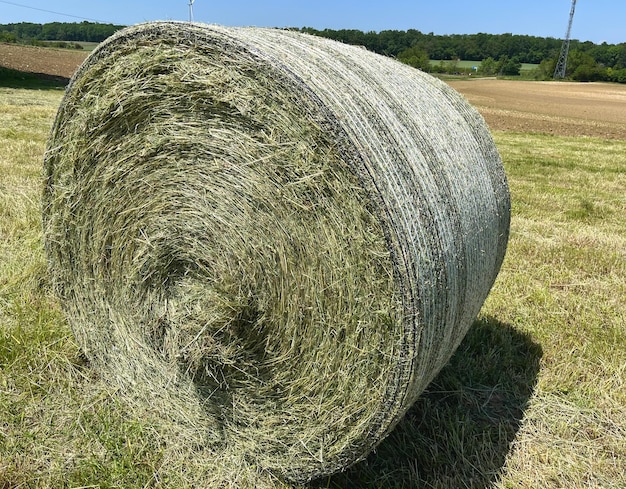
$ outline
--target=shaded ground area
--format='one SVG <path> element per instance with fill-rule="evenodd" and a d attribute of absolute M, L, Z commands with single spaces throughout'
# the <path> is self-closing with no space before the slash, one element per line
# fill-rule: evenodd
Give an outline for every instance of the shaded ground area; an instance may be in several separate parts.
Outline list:
<path fill-rule="evenodd" d="M 520 333 L 511 326 L 491 317 L 484 317 L 475 322 L 449 363 L 438 375 L 390 435 L 367 459 L 334 476 L 316 481 L 310 485 L 311 489 L 370 488 L 412 488 L 447 489 L 451 488 L 482 489 L 492 486 L 499 478 L 511 446 L 520 427 L 531 396 L 535 388 L 543 350 L 528 334 Z"/>
<path fill-rule="evenodd" d="M 447 82 L 454 88 L 463 94 L 481 113 L 492 130 L 544 133 L 571 136 L 590 136 L 626 140 L 626 85 L 603 83 L 553 82 L 519 81 L 488 79 L 476 79 L 472 80 L 455 80 Z"/>

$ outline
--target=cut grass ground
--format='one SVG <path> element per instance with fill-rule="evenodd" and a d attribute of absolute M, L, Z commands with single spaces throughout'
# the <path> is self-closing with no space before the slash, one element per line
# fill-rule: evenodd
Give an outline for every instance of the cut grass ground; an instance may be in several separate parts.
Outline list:
<path fill-rule="evenodd" d="M 509 177 L 513 204 L 511 240 L 503 268 L 485 307 L 456 355 L 395 430 L 367 460 L 334 477 L 313 483 L 311 487 L 350 488 L 626 488 L 626 214 L 626 141 L 505 133 L 494 135 Z M 198 487 L 206 475 L 171 455 L 148 424 L 128 414 L 81 356 L 50 289 L 42 247 L 40 224 L 41 166 L 45 141 L 61 96 L 61 91 L 0 88 L 0 488 L 96 487 L 101 488 Z"/>

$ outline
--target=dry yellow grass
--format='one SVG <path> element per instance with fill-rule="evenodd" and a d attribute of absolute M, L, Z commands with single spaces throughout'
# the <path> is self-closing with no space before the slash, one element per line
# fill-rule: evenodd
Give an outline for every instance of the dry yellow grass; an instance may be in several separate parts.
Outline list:
<path fill-rule="evenodd" d="M 585 138 L 559 138 L 502 133 L 498 137 L 498 146 L 504 154 L 511 180 L 514 205 L 511 246 L 499 283 L 486 308 L 498 317 L 529 333 L 542 345 L 543 353 L 537 386 L 504 471 L 501 487 L 567 487 L 620 488 L 626 486 L 626 307 L 626 226 L 626 142 Z"/>
<path fill-rule="evenodd" d="M 318 487 L 410 488 L 418 487 L 623 489 L 626 485 L 626 268 L 626 141 L 498 132 L 495 136 L 508 173 L 513 199 L 512 236 L 504 268 L 482 313 L 455 357 L 375 454 L 345 473 L 317 483 Z M 166 460 L 149 429 L 127 415 L 85 364 L 48 288 L 39 224 L 40 174 L 43 148 L 61 93 L 1 89 L 0 100 L 0 488 L 102 487 L 191 487 L 210 476 L 180 460 Z"/>

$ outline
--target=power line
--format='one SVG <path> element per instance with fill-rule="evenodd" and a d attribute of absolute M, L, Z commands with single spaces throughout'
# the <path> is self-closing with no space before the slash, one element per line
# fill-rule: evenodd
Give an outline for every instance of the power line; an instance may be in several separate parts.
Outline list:
<path fill-rule="evenodd" d="M 100 23 L 110 23 L 108 22 L 79 16 L 48 10 L 30 6 L 4 0 L 0 0 L 0 3 L 11 5 L 24 8 L 63 16 L 68 17 Z"/>

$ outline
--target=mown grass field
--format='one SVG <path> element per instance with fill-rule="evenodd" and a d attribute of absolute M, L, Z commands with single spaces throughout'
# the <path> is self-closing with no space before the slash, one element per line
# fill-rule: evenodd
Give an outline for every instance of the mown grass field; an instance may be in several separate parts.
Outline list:
<path fill-rule="evenodd" d="M 431 65 L 442 65 L 446 66 L 453 65 L 462 70 L 470 70 L 475 67 L 478 68 L 481 66 L 482 61 L 462 60 L 455 61 L 449 60 L 430 60 Z M 521 70 L 522 72 L 526 72 L 531 71 L 539 66 L 538 64 L 526 63 L 522 63 Z"/>
<path fill-rule="evenodd" d="M 513 202 L 511 240 L 502 271 L 485 306 L 456 355 L 397 428 L 367 460 L 334 477 L 312 483 L 311 487 L 348 488 L 583 488 L 624 489 L 626 483 L 626 140 L 496 131 L 495 138 L 507 171 Z M 83 360 L 50 289 L 40 231 L 41 167 L 46 137 L 62 95 L 62 91 L 0 88 L 0 488 L 101 488 L 198 487 L 203 475 L 186 464 L 170 464 L 157 436 L 116 402 L 115 396 Z"/>

